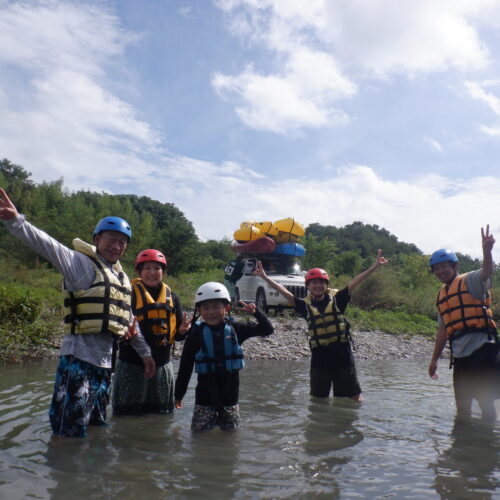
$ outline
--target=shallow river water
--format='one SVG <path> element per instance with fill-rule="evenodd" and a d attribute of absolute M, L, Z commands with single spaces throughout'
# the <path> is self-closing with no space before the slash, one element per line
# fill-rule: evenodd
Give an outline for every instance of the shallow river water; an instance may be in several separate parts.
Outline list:
<path fill-rule="evenodd" d="M 91 428 L 88 438 L 51 442 L 47 411 L 52 389 L 55 361 L 0 367 L 0 499 L 89 499 L 280 498 L 390 498 L 427 499 L 431 498 L 480 499 L 500 498 L 500 424 L 487 428 L 476 419 L 467 425 L 454 424 L 455 412 L 449 371 L 442 361 L 439 381 L 431 381 L 426 374 L 427 360 L 357 361 L 359 376 L 366 400 L 361 405 L 349 400 L 311 401 L 308 395 L 308 361 L 248 361 L 242 376 L 240 401 L 242 425 L 237 432 L 214 431 L 193 435 L 189 429 L 194 390 L 188 391 L 184 409 L 168 416 L 156 416 L 109 418 L 108 428 Z"/>

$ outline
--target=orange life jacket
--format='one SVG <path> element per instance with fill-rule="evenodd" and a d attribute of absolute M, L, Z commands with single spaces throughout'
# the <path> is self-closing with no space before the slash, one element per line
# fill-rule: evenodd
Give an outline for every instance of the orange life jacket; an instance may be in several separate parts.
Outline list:
<path fill-rule="evenodd" d="M 146 335 L 149 331 L 156 336 L 162 336 L 162 343 L 168 343 L 173 344 L 177 328 L 176 318 L 173 299 L 170 288 L 164 283 L 161 284 L 161 290 L 156 302 L 152 297 L 140 278 L 134 278 L 132 281 L 133 294 L 132 299 L 132 310 L 144 331 L 142 332 Z"/>
<path fill-rule="evenodd" d="M 455 277 L 449 285 L 444 285 L 440 288 L 436 304 L 444 323 L 449 337 L 458 332 L 491 331 L 496 329 L 496 325 L 492 318 L 491 303 L 491 298 L 488 291 L 485 300 L 478 300 L 468 290 L 466 278 L 466 273 Z"/>

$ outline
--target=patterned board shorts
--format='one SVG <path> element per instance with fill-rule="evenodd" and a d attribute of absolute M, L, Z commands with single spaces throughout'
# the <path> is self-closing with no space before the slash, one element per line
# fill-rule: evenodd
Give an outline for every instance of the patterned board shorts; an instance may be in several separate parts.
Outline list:
<path fill-rule="evenodd" d="M 113 378 L 112 399 L 113 415 L 137 415 L 145 413 L 151 413 L 164 414 L 173 412 L 174 404 L 173 396 L 174 384 L 174 377 L 173 366 L 171 362 L 156 368 L 154 377 L 150 379 L 144 379 L 144 366 L 133 364 L 118 360 Z"/>
<path fill-rule="evenodd" d="M 231 406 L 224 407 L 220 410 L 217 410 L 211 407 L 196 404 L 194 408 L 191 426 L 192 431 L 206 431 L 215 428 L 217 426 L 224 430 L 230 430 L 237 429 L 240 423 L 239 406 L 238 404 Z"/>
<path fill-rule="evenodd" d="M 98 367 L 70 355 L 60 356 L 57 369 L 53 396 L 49 412 L 50 422 L 54 435 L 68 437 L 86 437 L 88 425 L 106 426 L 106 407 L 109 401 L 111 373 L 110 369 Z"/>

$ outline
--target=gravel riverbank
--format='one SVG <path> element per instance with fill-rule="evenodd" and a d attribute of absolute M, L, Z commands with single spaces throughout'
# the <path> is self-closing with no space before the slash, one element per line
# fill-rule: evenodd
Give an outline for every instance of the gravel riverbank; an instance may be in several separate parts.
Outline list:
<path fill-rule="evenodd" d="M 271 315 L 271 320 L 276 331 L 269 337 L 260 337 L 248 339 L 243 345 L 246 359 L 253 359 L 296 360 L 311 357 L 306 335 L 306 325 L 303 319 L 290 316 L 276 318 Z M 419 335 L 408 336 L 404 334 L 397 335 L 389 334 L 378 331 L 371 332 L 353 331 L 352 335 L 355 349 L 355 359 L 431 358 L 434 345 L 433 339 Z M 179 357 L 182 351 L 182 343 L 178 343 L 175 350 L 175 357 Z M 238 321 L 243 319 L 237 316 Z"/>

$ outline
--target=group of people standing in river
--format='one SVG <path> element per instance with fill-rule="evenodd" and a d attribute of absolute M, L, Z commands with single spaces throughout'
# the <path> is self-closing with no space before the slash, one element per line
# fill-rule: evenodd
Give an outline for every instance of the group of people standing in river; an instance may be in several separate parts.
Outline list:
<path fill-rule="evenodd" d="M 191 428 L 198 431 L 214 428 L 233 429 L 239 427 L 239 372 L 244 366 L 241 344 L 250 337 L 272 335 L 273 327 L 266 315 L 253 304 L 239 303 L 240 309 L 254 316 L 256 321 L 238 323 L 230 315 L 231 299 L 226 286 L 215 282 L 204 283 L 196 292 L 194 317 L 188 320 L 178 297 L 164 281 L 168 260 L 160 250 L 144 249 L 135 258 L 136 278 L 130 281 L 119 263 L 132 236 L 131 228 L 125 220 L 114 216 L 106 217 L 98 222 L 93 233 L 93 245 L 78 239 L 73 240 L 74 249 L 70 249 L 31 224 L 19 213 L 5 191 L 0 188 L 0 216 L 9 232 L 45 258 L 64 276 L 65 334 L 63 338 L 49 414 L 53 435 L 65 437 L 84 437 L 90 425 L 106 426 L 106 408 L 111 400 L 114 415 L 135 415 L 143 413 L 171 413 L 174 408 L 180 409 L 194 368 L 198 375 Z M 482 229 L 483 265 L 480 270 L 458 275 L 458 259 L 451 250 L 441 249 L 433 253 L 429 262 L 431 270 L 443 284 L 437 299 L 438 331 L 428 374 L 436 379 L 437 363 L 448 340 L 452 349 L 454 391 L 458 416 L 469 417 L 473 398 L 478 401 L 484 420 L 496 420 L 494 401 L 499 395 L 498 337 L 490 306 L 489 292 L 493 271 L 492 251 L 495 241 L 488 227 Z M 387 261 L 379 250 L 374 264 L 354 278 L 341 290 L 332 289 L 327 271 L 319 268 L 310 269 L 304 278 L 309 295 L 304 299 L 295 297 L 291 292 L 268 276 L 260 263 L 253 272 L 286 298 L 295 311 L 306 320 L 311 356 L 310 395 L 321 398 L 328 397 L 333 387 L 333 395 L 361 401 L 362 397 L 351 348 L 349 323 L 344 314 L 353 289 Z M 175 383 L 171 359 L 171 349 L 176 340 L 185 340 Z"/>

